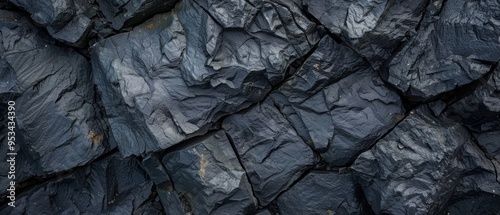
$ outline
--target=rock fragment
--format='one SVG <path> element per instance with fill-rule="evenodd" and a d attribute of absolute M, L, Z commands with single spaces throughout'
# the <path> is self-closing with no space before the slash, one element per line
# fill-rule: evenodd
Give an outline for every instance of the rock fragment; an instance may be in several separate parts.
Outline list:
<path fill-rule="evenodd" d="M 122 159 L 117 154 L 93 163 L 73 172 L 71 172 L 32 188 L 16 196 L 16 207 L 4 206 L 0 209 L 0 213 L 16 215 L 25 214 L 81 214 L 85 213 L 96 214 L 136 214 L 140 212 L 151 211 L 157 211 L 152 214 L 164 214 L 154 197 L 152 193 L 153 184 L 142 171 L 138 162 L 134 159 Z"/>
<path fill-rule="evenodd" d="M 329 215 L 340 214 L 350 215 L 361 214 L 368 214 L 372 213 L 364 208 L 360 202 L 356 185 L 352 177 L 351 173 L 342 173 L 314 171 L 309 173 L 290 189 L 278 197 L 278 205 L 280 214 L 298 215 L 303 214 L 325 214 Z"/>
<path fill-rule="evenodd" d="M 0 61 L 2 65 L 2 71 L 7 75 L 0 82 L 2 92 L 10 95 L 2 98 L 2 103 L 11 100 L 15 102 L 16 143 L 15 150 L 19 155 L 16 166 L 19 171 L 16 176 L 18 182 L 33 176 L 42 176 L 52 173 L 68 170 L 85 164 L 100 156 L 110 148 L 107 141 L 107 127 L 98 104 L 99 100 L 95 93 L 89 63 L 83 56 L 68 48 L 57 47 L 42 33 L 37 31 L 28 21 L 17 14 L 6 11 L 0 11 L 0 43 L 4 45 L 0 51 Z M 6 175 L 8 171 L 2 171 L 2 184 L 7 180 Z M 7 139 L 5 135 L 1 142 L 7 147 Z M 7 127 L 2 127 L 2 134 L 7 134 Z M 15 87 L 11 87 L 11 82 L 17 83 Z M 0 157 L 5 158 L 6 153 L 2 153 Z"/>
<path fill-rule="evenodd" d="M 241 114 L 235 114 L 225 119 L 222 126 L 234 145 L 236 151 L 239 155 L 242 164 L 248 174 L 249 180 L 252 185 L 255 196 L 259 201 L 260 205 L 265 206 L 275 199 L 280 193 L 286 189 L 308 169 L 312 167 L 317 162 L 317 158 L 312 150 L 297 134 L 285 118 L 274 105 L 271 99 L 266 100 Z"/>
<path fill-rule="evenodd" d="M 302 3 L 310 14 L 312 15 L 332 33 L 339 37 L 344 41 L 351 46 L 361 55 L 369 61 L 374 68 L 378 69 L 386 59 L 388 59 L 401 43 L 405 41 L 411 36 L 415 34 L 428 2 L 423 0 L 414 1 L 410 0 L 398 1 L 379 0 L 373 1 L 368 0 L 356 1 L 340 0 L 342 1 L 330 0 L 325 1 L 302 1 Z"/>
<path fill-rule="evenodd" d="M 178 1 L 176 0 L 128 0 L 124 1 L 120 0 L 97 0 L 100 9 L 107 19 L 111 22 L 114 29 L 121 29 L 122 27 L 126 27 L 136 25 L 152 17 L 153 15 L 167 12 L 173 8 Z"/>
<path fill-rule="evenodd" d="M 404 110 L 399 96 L 393 91 L 386 87 L 375 71 L 366 64 L 360 56 L 350 49 L 337 43 L 328 36 L 321 40 L 318 47 L 306 61 L 296 74 L 280 87 L 272 96 L 295 127 L 306 141 L 311 142 L 315 149 L 322 153 L 322 157 L 332 166 L 347 166 L 362 152 L 370 147 L 375 141 L 389 130 L 400 120 L 404 117 Z"/>
<path fill-rule="evenodd" d="M 183 195 L 191 206 L 194 214 L 251 214 L 257 209 L 257 202 L 252 193 L 252 189 L 244 170 L 241 166 L 235 153 L 232 148 L 230 143 L 223 131 L 219 131 L 205 137 L 189 146 L 166 154 L 163 161 L 172 179 L 175 189 Z"/>
<path fill-rule="evenodd" d="M 405 45 L 390 61 L 383 77 L 410 98 L 419 101 L 429 101 L 444 93 L 478 80 L 488 72 L 494 63 L 500 61 L 500 43 L 498 39 L 500 35 L 498 15 L 500 11 L 499 3 L 495 1 L 470 2 L 462 0 L 457 2 L 445 2 L 443 6 L 436 9 L 434 5 L 430 5 L 427 12 L 429 16 L 425 18 L 417 35 L 409 40 Z M 433 10 L 441 11 L 433 14 Z"/>
<path fill-rule="evenodd" d="M 382 139 L 370 150 L 361 154 L 355 162 L 352 168 L 365 194 L 367 200 L 376 214 L 386 213 L 391 214 L 441 214 L 447 210 L 447 204 L 454 199 L 470 195 L 468 192 L 474 190 L 479 191 L 499 186 L 495 179 L 495 166 L 486 158 L 484 154 L 473 142 L 470 135 L 464 127 L 444 117 L 436 118 L 426 106 L 420 106 L 401 122 L 398 126 Z M 475 183 L 484 180 L 485 183 Z"/>
<path fill-rule="evenodd" d="M 313 45 L 318 33 L 312 28 L 291 34 L 309 39 L 312 43 L 305 47 L 298 41 L 288 38 L 288 34 L 282 35 L 262 28 L 262 21 L 254 19 L 252 31 L 221 26 L 193 1 L 187 0 L 177 5 L 174 12 L 159 15 L 147 21 L 130 32 L 117 35 L 104 40 L 95 46 L 92 57 L 93 69 L 96 74 L 94 80 L 100 91 L 109 118 L 111 129 L 121 151 L 125 156 L 142 154 L 170 147 L 188 138 L 201 135 L 207 132 L 214 123 L 222 117 L 236 112 L 252 104 L 262 100 L 275 84 L 279 83 L 284 77 L 286 69 L 291 62 L 305 54 Z M 275 9 L 269 13 L 280 16 Z M 296 25 L 286 23 L 286 27 Z"/>

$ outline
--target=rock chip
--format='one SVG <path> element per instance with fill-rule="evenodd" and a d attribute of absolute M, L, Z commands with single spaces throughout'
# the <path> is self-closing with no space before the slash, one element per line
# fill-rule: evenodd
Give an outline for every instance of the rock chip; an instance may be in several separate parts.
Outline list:
<path fill-rule="evenodd" d="M 257 202 L 252 193 L 252 189 L 245 172 L 239 162 L 238 158 L 233 150 L 229 141 L 223 131 L 219 131 L 208 135 L 186 147 L 166 154 L 163 160 L 168 172 L 172 178 L 173 184 L 176 190 L 184 196 L 192 209 L 194 214 L 249 214 L 254 212 L 257 207 Z"/>

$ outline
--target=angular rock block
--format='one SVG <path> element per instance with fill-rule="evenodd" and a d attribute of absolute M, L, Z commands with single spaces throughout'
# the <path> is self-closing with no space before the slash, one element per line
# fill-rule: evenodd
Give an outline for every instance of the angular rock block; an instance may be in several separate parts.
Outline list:
<path fill-rule="evenodd" d="M 338 44 L 329 37 L 325 37 L 320 41 L 319 46 L 305 62 L 298 72 L 294 75 L 275 92 L 270 96 L 276 101 L 292 123 L 306 141 L 311 143 L 317 151 L 321 152 L 324 159 L 332 166 L 347 166 L 362 152 L 368 149 L 381 136 L 394 126 L 400 120 L 404 117 L 404 109 L 398 94 L 386 87 L 375 71 L 366 64 L 360 56 L 350 49 Z"/>
<path fill-rule="evenodd" d="M 465 97 L 450 105 L 446 113 L 449 117 L 453 117 L 455 120 L 463 122 L 475 131 L 482 131 L 481 124 L 488 121 L 500 121 L 500 64 L 489 75 L 482 79 L 480 79 L 480 84 L 473 92 L 469 92 Z"/>
<path fill-rule="evenodd" d="M 427 12 L 430 15 L 423 20 L 422 26 L 417 35 L 409 40 L 401 50 L 390 61 L 383 77 L 410 98 L 419 101 L 428 101 L 443 93 L 451 91 L 479 79 L 491 70 L 493 63 L 500 61 L 500 46 L 498 24 L 498 15 L 500 11 L 500 4 L 496 1 L 482 1 L 472 2 L 462 0 L 450 2 L 445 2 L 443 6 L 436 9 L 431 4 Z M 433 10 L 441 11 L 433 14 Z"/>
<path fill-rule="evenodd" d="M 455 119 L 456 121 L 464 123 L 468 128 L 472 130 L 474 136 L 478 143 L 485 151 L 488 155 L 497 160 L 500 160 L 500 64 L 495 69 L 483 79 L 480 80 L 480 84 L 474 91 L 469 93 L 461 99 L 450 105 L 445 113 L 449 117 Z"/>
<path fill-rule="evenodd" d="M 52 37 L 73 46 L 82 47 L 85 45 L 87 37 L 92 27 L 92 20 L 90 19 L 95 12 L 95 10 L 91 4 L 87 1 L 82 1 L 60 0 L 56 1 L 52 0 L 9 0 L 14 4 L 22 8 L 31 14 L 31 18 L 40 25 L 44 26 Z"/>
<path fill-rule="evenodd" d="M 351 173 L 342 173 L 313 171 L 308 174 L 297 183 L 290 189 L 278 197 L 278 206 L 280 214 L 294 215 L 311 214 L 325 214 L 329 215 L 338 214 L 353 215 L 370 214 L 369 210 L 364 209 L 360 202 L 355 182 L 353 181 Z"/>
<path fill-rule="evenodd" d="M 107 19 L 111 22 L 114 29 L 120 29 L 120 28 L 139 24 L 144 21 L 156 14 L 168 12 L 170 10 L 171 10 L 178 1 L 176 0 L 125 0 L 127 1 L 119 0 L 97 0 L 100 9 Z"/>
<path fill-rule="evenodd" d="M 119 155 L 115 154 L 70 173 L 36 186 L 17 196 L 16 203 L 16 207 L 11 207 L 7 206 L 0 209 L 0 214 L 10 214 L 14 215 L 27 214 L 82 214 L 86 213 L 93 214 L 144 214 L 143 211 L 159 211 L 153 214 L 164 214 L 158 201 L 154 197 L 152 190 L 153 184 L 143 172 L 138 163 L 135 159 L 121 159 Z"/>
<path fill-rule="evenodd" d="M 251 214 L 257 209 L 257 202 L 252 193 L 252 189 L 247 177 L 245 171 L 240 164 L 237 156 L 233 150 L 229 141 L 223 131 L 219 131 L 215 133 L 207 136 L 189 146 L 166 154 L 163 161 L 172 179 L 174 188 L 183 195 L 192 209 L 194 214 Z"/>
<path fill-rule="evenodd" d="M 260 205 L 265 206 L 275 199 L 279 194 L 287 188 L 308 169 L 313 167 L 318 160 L 311 148 L 298 136 L 294 129 L 274 105 L 272 99 L 266 99 L 265 101 L 256 105 L 240 114 L 235 114 L 225 119 L 222 126 L 234 145 L 236 151 L 241 159 L 242 164 L 248 174 L 249 180 L 252 185 L 255 196 L 259 201 Z"/>
<path fill-rule="evenodd" d="M 473 142 L 467 130 L 459 124 L 444 118 L 436 118 L 429 109 L 424 106 L 420 106 L 407 117 L 393 130 L 376 144 L 373 148 L 359 156 L 352 167 L 354 173 L 364 192 L 367 200 L 376 214 L 443 214 L 447 209 L 447 204 L 461 198 L 470 197 L 470 192 L 481 192 L 494 190 L 500 188 L 500 184 L 496 182 L 495 166 Z"/>
<path fill-rule="evenodd" d="M 92 63 L 95 74 L 94 80 L 101 93 L 108 116 L 112 133 L 123 156 L 137 155 L 170 147 L 188 138 L 206 133 L 213 124 L 223 116 L 234 113 L 254 103 L 262 100 L 272 87 L 283 79 L 287 67 L 294 60 L 304 55 L 314 44 L 292 39 L 301 36 L 313 42 L 317 39 L 317 32 L 311 27 L 305 30 L 289 32 L 282 29 L 277 33 L 266 30 L 264 20 L 255 18 L 251 25 L 252 31 L 240 29 L 226 28 L 220 25 L 200 7 L 190 0 L 186 0 L 177 5 L 174 12 L 158 15 L 128 33 L 120 34 L 101 41 L 93 48 Z M 300 29 L 293 23 L 281 23 L 283 27 Z M 279 17 L 278 9 L 273 9 L 265 14 Z M 278 5 L 274 5 L 280 10 L 287 10 Z"/>
<path fill-rule="evenodd" d="M 15 148 L 19 155 L 16 165 L 19 171 L 16 176 L 16 181 L 21 181 L 33 176 L 43 176 L 48 174 L 68 170 L 86 164 L 101 155 L 110 148 L 107 142 L 107 127 L 98 104 L 99 100 L 96 96 L 89 64 L 87 60 L 72 49 L 55 46 L 43 33 L 35 31 L 33 26 L 17 14 L 6 11 L 0 11 L 0 29 L 2 49 L 0 51 L 0 63 L 6 78 L 0 79 L 1 93 L 10 95 L 2 98 L 2 103 L 11 100 L 15 102 L 16 144 Z M 2 135 L 7 135 L 7 127 L 2 127 Z M 3 146 L 8 146 L 6 137 L 2 142 Z M 0 157 L 5 158 L 6 153 L 2 153 Z M 8 179 L 2 177 L 2 184 Z M 15 82 L 16 86 L 12 87 L 11 82 Z M 3 171 L 2 176 L 8 172 Z"/>
<path fill-rule="evenodd" d="M 422 0 L 413 1 L 413 0 L 394 1 L 384 0 L 369 0 L 353 1 L 345 0 L 307 1 L 303 0 L 302 3 L 309 13 L 313 16 L 332 33 L 339 37 L 353 48 L 370 62 L 374 68 L 378 69 L 383 63 L 387 59 L 391 56 L 393 51 L 410 36 L 415 34 L 428 1 Z"/>

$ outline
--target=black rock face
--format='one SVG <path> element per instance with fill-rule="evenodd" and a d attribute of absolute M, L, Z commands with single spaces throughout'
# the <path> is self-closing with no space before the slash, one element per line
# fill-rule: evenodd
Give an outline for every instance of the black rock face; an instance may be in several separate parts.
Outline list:
<path fill-rule="evenodd" d="M 363 208 L 360 199 L 357 195 L 357 187 L 350 173 L 341 174 L 333 172 L 312 172 L 307 175 L 291 188 L 278 198 L 278 203 L 280 214 L 344 214 L 348 215 L 361 214 L 370 214 L 370 211 Z"/>
<path fill-rule="evenodd" d="M 81 0 L 0 0 L 0 196 L 0 214 L 92 214 L 247 215 L 372 214 L 383 215 L 500 214 L 500 25 L 500 2 L 494 0 L 418 1 L 276 0 Z"/>

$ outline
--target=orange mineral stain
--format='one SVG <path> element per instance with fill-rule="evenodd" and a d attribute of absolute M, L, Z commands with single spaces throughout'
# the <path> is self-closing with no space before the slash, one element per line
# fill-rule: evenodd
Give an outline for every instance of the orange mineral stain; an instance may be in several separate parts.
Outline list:
<path fill-rule="evenodd" d="M 101 135 L 98 134 L 93 131 L 89 131 L 89 134 L 88 132 L 87 138 L 91 140 L 93 144 L 96 144 L 100 142 L 102 138 Z"/>

